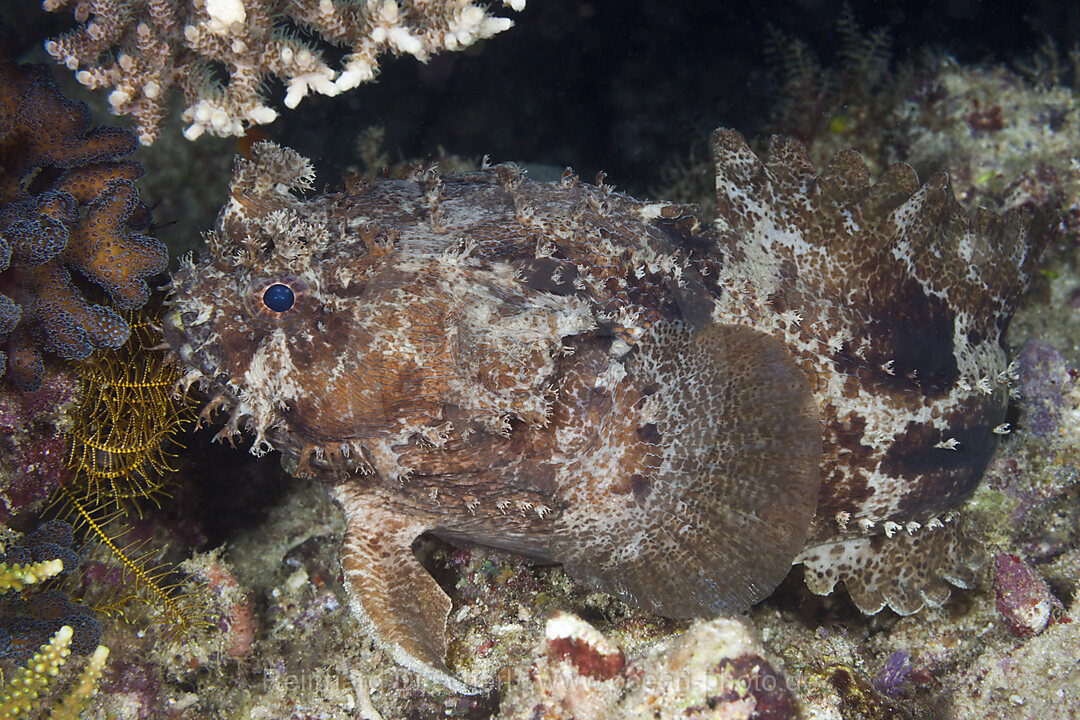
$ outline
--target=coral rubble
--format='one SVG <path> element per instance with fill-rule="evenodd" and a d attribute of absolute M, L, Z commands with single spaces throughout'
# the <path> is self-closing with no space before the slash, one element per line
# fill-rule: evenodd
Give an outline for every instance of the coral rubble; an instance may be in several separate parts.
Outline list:
<path fill-rule="evenodd" d="M 681 718 L 744 720 L 794 720 L 799 706 L 777 659 L 769 657 L 746 621 L 724 618 L 693 624 L 683 635 L 668 639 L 625 663 L 622 652 L 582 618 L 564 613 L 548 620 L 543 649 L 529 664 L 520 664 L 506 689 L 498 716 L 507 720 L 533 718 L 547 720 L 636 718 L 661 720 Z"/>
<path fill-rule="evenodd" d="M 994 560 L 994 587 L 997 607 L 1010 631 L 1020 637 L 1028 637 L 1041 633 L 1056 617 L 1060 619 L 1065 613 L 1062 605 L 1036 570 L 1015 555 L 1001 553 Z"/>
<path fill-rule="evenodd" d="M 281 78 L 287 87 L 284 105 L 293 109 L 309 91 L 332 96 L 375 78 L 379 56 L 386 52 L 411 55 L 423 61 L 438 52 L 459 50 L 512 27 L 511 19 L 489 14 L 485 8 L 468 0 L 350 2 L 343 0 L 157 0 L 77 2 L 73 0 L 45 0 L 44 7 L 51 11 L 71 7 L 82 26 L 45 44 L 50 55 L 76 73 L 79 81 L 90 88 L 113 88 L 108 98 L 114 112 L 136 118 L 141 143 L 151 144 L 158 135 L 170 88 L 179 87 L 187 104 L 183 119 L 190 123 L 184 133 L 191 140 L 208 131 L 216 135 L 242 135 L 248 126 L 272 122 L 278 113 L 266 104 L 260 88 L 269 77 Z M 338 71 L 328 66 L 317 46 L 299 37 L 297 27 L 349 50 Z M 524 8 L 526 0 L 503 0 L 505 5 L 518 12 Z M 216 67 L 226 70 L 228 78 L 224 85 L 213 78 Z"/>
<path fill-rule="evenodd" d="M 983 206 L 1005 208 L 1028 204 L 1061 210 L 1069 230 L 1080 230 L 1080 170 L 1073 151 L 1080 136 L 1079 109 L 1075 90 L 1051 77 L 1040 78 L 1038 83 L 1000 66 L 966 66 L 945 55 L 923 71 L 923 90 L 909 95 L 895 108 L 896 146 L 920 172 L 948 170 L 958 197 L 967 207 Z"/>
<path fill-rule="evenodd" d="M 991 717 L 1003 720 L 1027 720 L 1031 718 L 1080 718 L 1080 665 L 1076 662 L 1080 654 L 1080 624 L 1073 622 L 1055 625 L 1028 641 L 991 648 L 945 682 L 946 693 L 952 698 L 950 716 L 959 720 L 980 720 Z M 1075 602 L 1069 611 L 1074 615 L 1079 606 Z"/>
<path fill-rule="evenodd" d="M 115 126 L 91 128 L 84 104 L 64 98 L 41 66 L 22 67 L 0 59 L 0 319 L 0 360 L 6 361 L 5 377 L 26 391 L 40 385 L 44 349 L 68 360 L 82 359 L 99 347 L 119 347 L 129 336 L 128 324 L 110 308 L 95 302 L 95 296 L 107 294 L 118 309 L 132 309 L 145 303 L 150 293 L 145 279 L 164 270 L 168 258 L 163 245 L 142 233 L 148 227 L 149 213 L 139 201 L 133 181 L 142 173 L 137 163 L 117 159 L 134 150 L 134 138 Z M 80 286 L 90 284 L 90 294 Z"/>

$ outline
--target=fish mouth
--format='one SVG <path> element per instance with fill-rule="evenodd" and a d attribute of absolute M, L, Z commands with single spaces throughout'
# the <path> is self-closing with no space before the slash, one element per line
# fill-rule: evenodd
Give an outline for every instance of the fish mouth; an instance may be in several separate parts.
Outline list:
<path fill-rule="evenodd" d="M 162 331 L 165 342 L 185 366 L 192 367 L 199 366 L 195 361 L 195 347 L 191 341 L 191 329 L 185 326 L 183 319 L 183 312 L 181 308 L 173 307 L 165 315 L 162 322 Z"/>
<path fill-rule="evenodd" d="M 182 315 L 179 308 L 173 307 L 168 310 L 164 316 L 162 322 L 162 329 L 165 342 L 167 343 L 174 352 L 178 352 L 179 348 L 187 338 L 183 333 Z"/>
<path fill-rule="evenodd" d="M 222 381 L 213 352 L 207 352 L 210 335 L 208 328 L 193 323 L 196 313 L 178 306 L 174 306 L 167 311 L 162 320 L 162 333 L 165 343 L 175 356 L 185 373 L 183 382 L 187 387 L 196 382 L 204 391 L 209 390 L 215 380 Z"/>
<path fill-rule="evenodd" d="M 165 315 L 162 321 L 162 332 L 166 343 L 178 359 L 185 372 L 178 382 L 177 390 L 186 393 L 192 385 L 197 386 L 206 399 L 201 405 L 198 416 L 199 425 L 205 424 L 209 426 L 218 424 L 219 420 L 214 417 L 220 413 L 225 413 L 227 417 L 225 424 L 214 437 L 215 442 L 226 440 L 233 444 L 233 439 L 241 433 L 241 427 L 244 417 L 234 413 L 236 405 L 236 395 L 230 388 L 226 377 L 222 376 L 213 365 L 213 357 L 204 352 L 209 338 L 209 332 L 204 328 L 191 322 L 197 317 L 194 312 L 174 306 Z"/>

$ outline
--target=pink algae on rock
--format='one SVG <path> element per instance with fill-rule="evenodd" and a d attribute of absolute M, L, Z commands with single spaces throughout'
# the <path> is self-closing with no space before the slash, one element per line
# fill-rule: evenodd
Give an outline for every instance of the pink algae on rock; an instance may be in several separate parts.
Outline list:
<path fill-rule="evenodd" d="M 1050 624 L 1063 618 L 1064 610 L 1061 602 L 1054 596 L 1046 582 L 1036 570 L 1017 555 L 1002 553 L 995 557 L 993 586 L 995 591 L 996 607 L 1010 631 L 1020 637 L 1029 637 L 1039 634 Z"/>
<path fill-rule="evenodd" d="M 625 657 L 621 649 L 612 643 L 593 627 L 577 616 L 567 613 L 560 613 L 547 621 L 545 632 L 548 654 L 554 658 L 569 661 L 580 675 L 600 680 L 609 680 L 621 672 L 625 666 Z"/>
<path fill-rule="evenodd" d="M 696 622 L 681 635 L 663 640 L 647 651 L 625 654 L 590 624 L 576 615 L 561 613 L 548 620 L 543 645 L 532 663 L 516 668 L 500 704 L 500 718 L 560 720 L 579 717 L 595 720 L 637 718 L 655 720 L 682 718 L 741 720 L 786 720 L 798 717 L 798 705 L 778 661 L 771 659 L 746 621 L 722 618 L 707 622 Z"/>
<path fill-rule="evenodd" d="M 0 518 L 7 519 L 10 515 L 39 509 L 52 492 L 68 478 L 64 438 L 59 429 L 65 409 L 73 405 L 77 395 L 77 386 L 68 373 L 46 371 L 38 390 L 22 393 L 0 381 Z"/>

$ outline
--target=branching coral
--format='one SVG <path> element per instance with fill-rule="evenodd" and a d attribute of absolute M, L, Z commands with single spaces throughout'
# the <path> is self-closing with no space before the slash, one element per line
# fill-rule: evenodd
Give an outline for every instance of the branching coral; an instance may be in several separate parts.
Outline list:
<path fill-rule="evenodd" d="M 0 690 L 0 718 L 19 718 L 28 717 L 30 712 L 41 703 L 42 696 L 60 673 L 68 658 L 73 635 L 72 627 L 64 625 L 58 630 L 47 643 L 43 644 L 35 655 L 16 671 L 11 679 Z M 88 702 L 97 692 L 97 684 L 102 674 L 109 652 L 105 646 L 98 646 L 90 657 L 77 682 L 59 702 L 51 708 L 50 717 L 59 719 L 66 718 L 77 718 Z"/>
<path fill-rule="evenodd" d="M 510 19 L 489 14 L 484 7 L 467 0 L 375 0 L 369 3 L 352 0 L 44 0 L 45 10 L 71 7 L 82 26 L 45 44 L 50 55 L 76 73 L 79 81 L 90 88 L 113 88 L 108 99 L 115 113 L 136 118 L 141 143 L 151 144 L 159 133 L 169 88 L 178 87 L 185 97 L 186 136 L 191 140 L 208 131 L 218 136 L 242 135 L 246 126 L 273 122 L 278 112 L 266 105 L 259 88 L 270 75 L 282 79 L 288 87 L 284 103 L 291 109 L 310 91 L 332 96 L 375 78 L 380 53 L 410 54 L 422 61 L 439 52 L 459 50 L 511 27 Z M 297 28 L 315 34 L 327 42 L 349 49 L 338 71 L 330 68 L 317 47 L 299 38 Z M 526 0 L 503 0 L 503 4 L 520 12 Z M 214 77 L 221 70 L 228 77 L 224 85 Z"/>
<path fill-rule="evenodd" d="M 78 559 L 72 548 L 73 536 L 71 526 L 61 521 L 52 520 L 39 526 L 36 530 L 6 547 L 0 559 L 8 570 L 18 567 L 25 569 L 22 577 L 13 578 L 0 592 L 0 658 L 23 663 L 62 626 L 70 626 L 74 633 L 71 645 L 74 652 L 85 655 L 92 651 L 100 639 L 101 627 L 93 612 L 85 605 L 72 602 L 66 593 L 53 586 L 22 592 L 22 585 L 71 573 L 78 565 Z"/>
<path fill-rule="evenodd" d="M 40 66 L 23 67 L 0 58 L 0 344 L 0 363 L 6 360 L 6 376 L 22 389 L 33 389 L 39 384 L 43 365 L 42 349 L 69 360 L 85 358 L 96 347 L 119 347 L 129 336 L 129 326 L 115 311 L 90 301 L 80 286 L 91 285 L 108 293 L 118 309 L 131 309 L 145 304 L 149 293 L 145 279 L 164 270 L 168 258 L 163 244 L 142 234 L 149 222 L 149 213 L 139 202 L 133 182 L 142 172 L 137 163 L 117 159 L 135 149 L 133 137 L 116 127 L 91 128 L 84 104 L 64 98 Z"/>
<path fill-rule="evenodd" d="M 63 561 L 57 559 L 43 561 L 26 564 L 0 562 L 0 592 L 11 590 L 18 591 L 27 585 L 36 584 L 61 573 L 64 569 Z"/>

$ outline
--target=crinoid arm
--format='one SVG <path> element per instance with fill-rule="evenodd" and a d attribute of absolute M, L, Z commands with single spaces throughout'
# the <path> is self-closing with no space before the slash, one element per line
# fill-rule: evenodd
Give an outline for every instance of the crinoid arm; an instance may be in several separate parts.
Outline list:
<path fill-rule="evenodd" d="M 178 434 L 193 422 L 194 408 L 192 400 L 172 393 L 180 375 L 179 368 L 157 347 L 161 342 L 160 315 L 153 309 L 125 313 L 124 319 L 131 330 L 131 336 L 120 348 L 95 352 L 75 368 L 80 387 L 81 401 L 73 423 L 67 430 L 67 464 L 76 474 L 87 501 L 93 506 L 114 507 L 134 501 L 146 500 L 160 502 L 172 480 L 174 451 L 182 448 L 177 439 Z"/>

